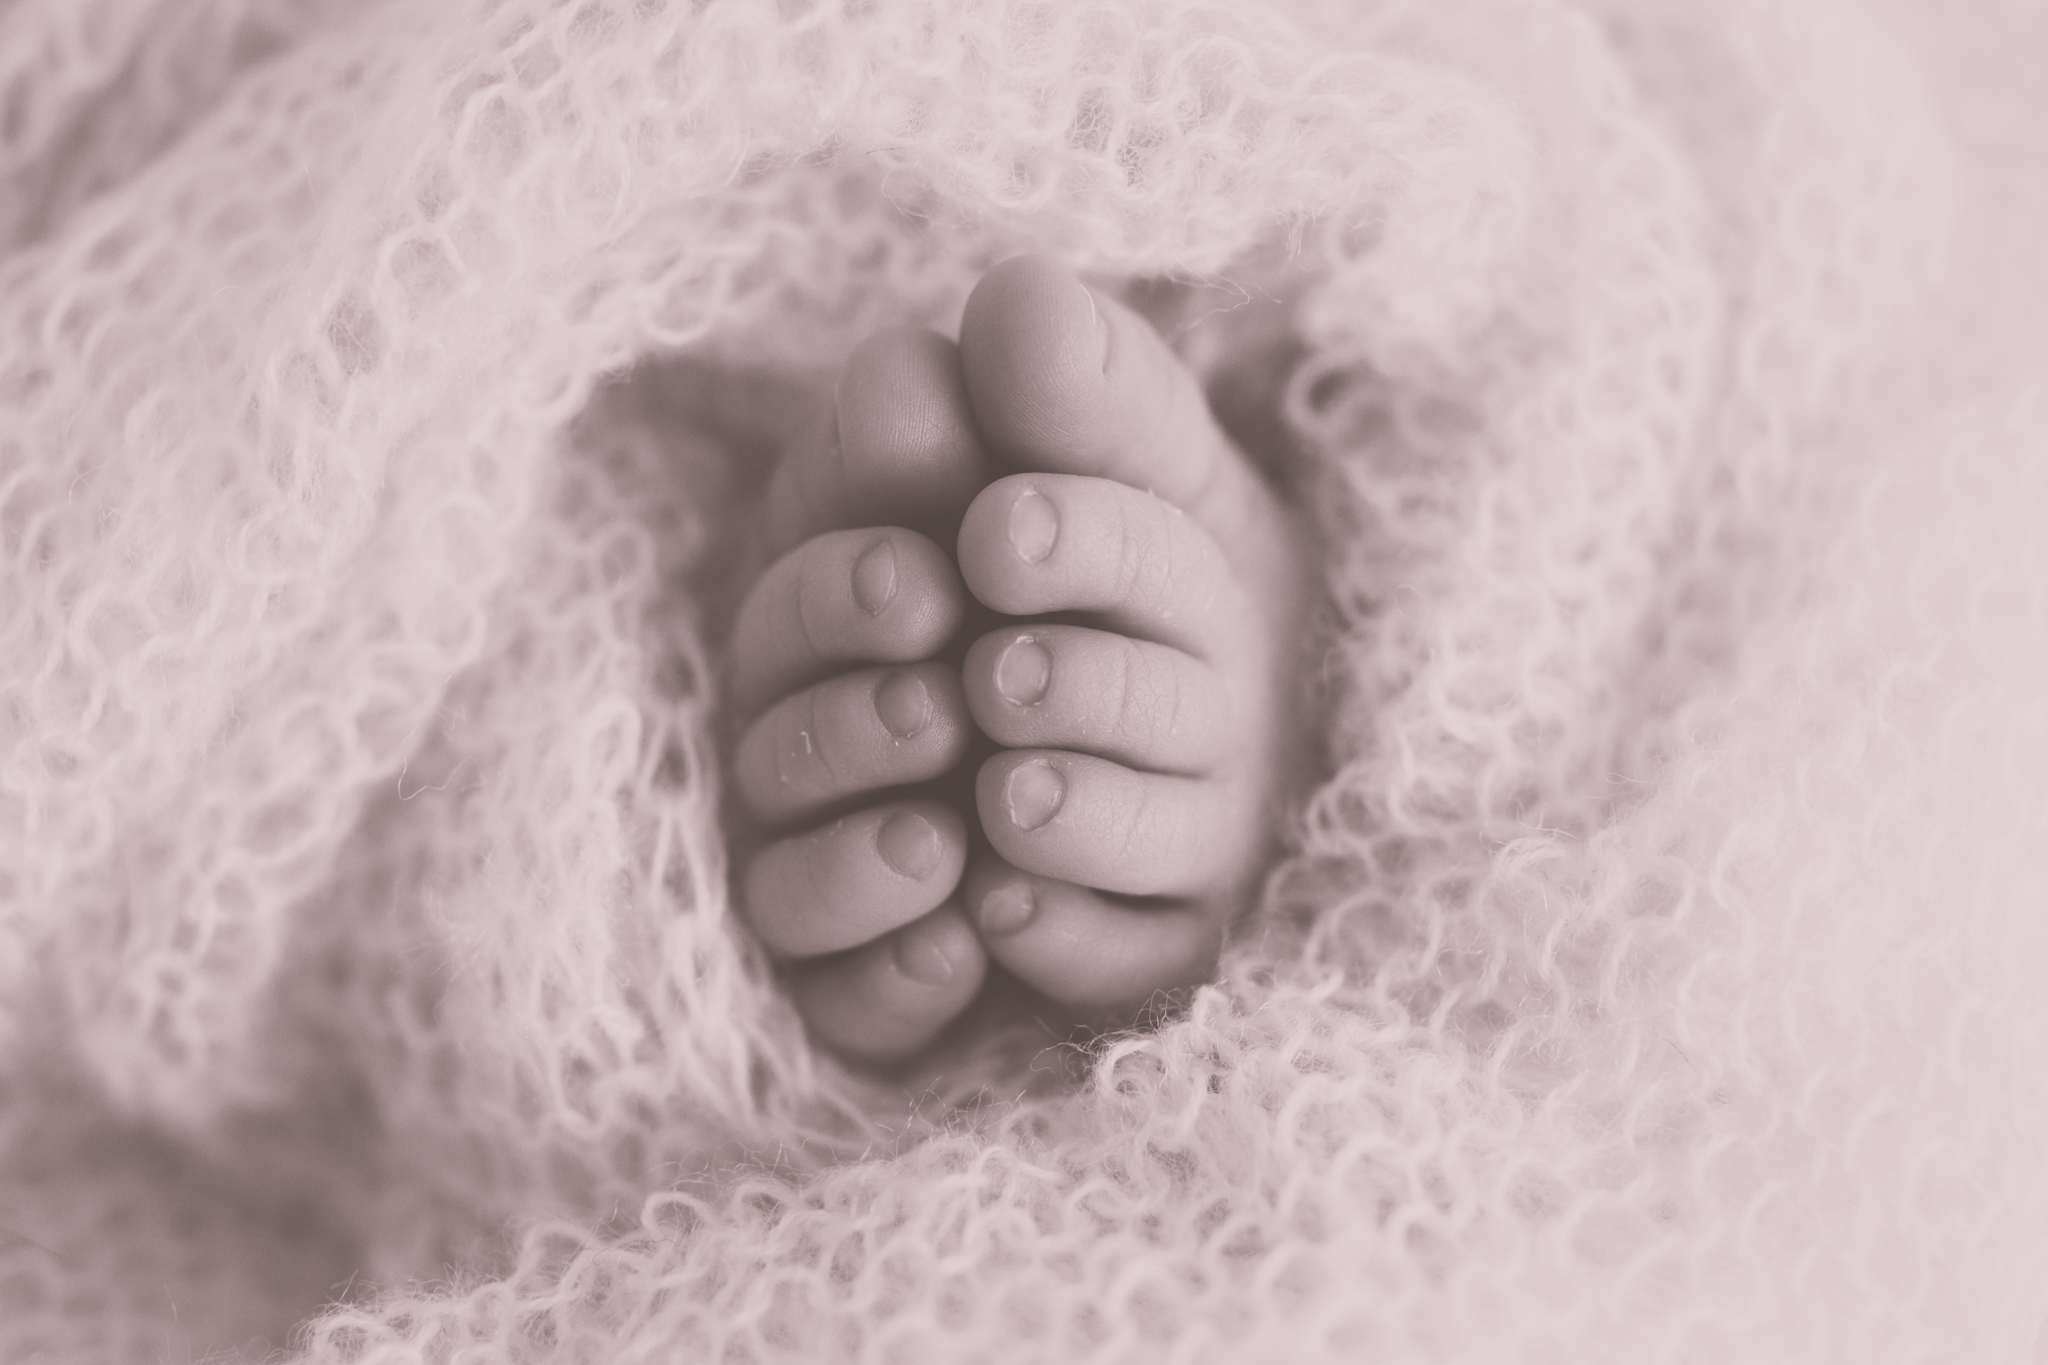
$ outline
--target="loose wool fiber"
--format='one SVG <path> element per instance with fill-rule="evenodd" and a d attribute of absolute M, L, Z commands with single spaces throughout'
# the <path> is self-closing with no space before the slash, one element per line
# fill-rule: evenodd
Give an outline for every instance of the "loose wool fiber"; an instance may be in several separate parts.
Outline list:
<path fill-rule="evenodd" d="M 2037 78 L 2048 22 L 2023 0 L 1944 7 L 1904 0 L 1241 0 L 0 0 L 0 1361 L 603 1362 L 2034 1362 L 2048 1353 L 2048 384 L 2048 158 Z M 1302 671 L 1321 742 L 1316 780 L 1214 983 L 1145 1028 L 1047 1051 L 1024 1027 L 965 1028 L 907 1078 L 855 1074 L 812 1045 L 734 910 L 721 828 L 719 687 L 749 499 L 855 342 L 887 323 L 952 328 L 979 273 L 1019 250 L 1053 254 L 1150 315 L 1206 382 L 1226 423 L 1312 515 L 1323 593 Z"/>

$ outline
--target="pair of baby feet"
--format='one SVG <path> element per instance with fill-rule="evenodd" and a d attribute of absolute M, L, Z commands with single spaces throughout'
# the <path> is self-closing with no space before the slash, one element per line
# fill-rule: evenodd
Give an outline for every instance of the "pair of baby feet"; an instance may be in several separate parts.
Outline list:
<path fill-rule="evenodd" d="M 1307 578 L 1304 546 L 1290 513 L 1216 423 L 1194 379 L 1144 320 L 1047 260 L 1022 257 L 991 269 L 968 299 L 958 345 L 932 332 L 887 331 L 861 344 L 843 369 L 830 422 L 782 460 L 765 498 L 764 531 L 773 562 L 746 593 L 734 625 L 730 697 L 746 721 L 731 762 L 734 791 L 760 838 L 740 876 L 745 917 L 786 973 L 795 1004 L 823 1045 L 864 1063 L 892 1063 L 924 1049 L 975 997 L 993 960 L 1074 1022 L 1126 1020 L 1157 994 L 1203 981 L 1269 856 L 1300 741 L 1294 686 Z"/>

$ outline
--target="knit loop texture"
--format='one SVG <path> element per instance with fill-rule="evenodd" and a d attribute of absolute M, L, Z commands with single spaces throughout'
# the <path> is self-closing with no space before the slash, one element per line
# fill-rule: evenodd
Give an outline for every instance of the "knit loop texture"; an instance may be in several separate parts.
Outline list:
<path fill-rule="evenodd" d="M 1913 0 L 1273 0 L 0 0 L 0 1361 L 435 1362 L 2037 1361 L 2048 1347 L 2048 781 L 2048 150 L 2048 101 L 2028 93 L 2048 23 L 2022 0 L 1958 10 Z M 1309 516 L 1320 593 L 1300 670 L 1319 766 L 1213 983 L 1139 1029 L 1053 1047 L 1029 1026 L 962 1027 L 905 1075 L 862 1073 L 814 1045 L 736 912 L 721 817 L 724 643 L 764 482 L 858 340 L 885 324 L 952 330 L 980 273 L 1023 250 L 1057 257 L 1158 325 L 1242 445 Z"/>

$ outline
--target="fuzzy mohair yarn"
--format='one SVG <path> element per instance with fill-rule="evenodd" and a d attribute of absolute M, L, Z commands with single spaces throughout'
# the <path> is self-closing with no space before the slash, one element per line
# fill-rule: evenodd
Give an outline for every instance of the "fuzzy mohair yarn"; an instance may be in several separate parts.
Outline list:
<path fill-rule="evenodd" d="M 2048 22 L 2020 0 L 1961 7 L 1837 0 L 1305 0 L 1227 5 L 1123 0 L 0 0 L 0 1362 L 377 1362 L 2033 1361 L 2048 1309 L 2048 396 L 2047 156 L 2027 90 Z M 1306 663 L 1323 737 L 1320 777 L 1214 985 L 1146 1028 L 1045 1054 L 1021 1031 L 965 1031 L 908 1078 L 853 1074 L 811 1046 L 733 910 L 720 824 L 720 651 L 748 498 L 853 343 L 888 322 L 950 327 L 980 271 L 1022 249 L 1056 254 L 1147 311 L 1203 376 L 1224 419 L 1314 515 L 1326 594 Z"/>

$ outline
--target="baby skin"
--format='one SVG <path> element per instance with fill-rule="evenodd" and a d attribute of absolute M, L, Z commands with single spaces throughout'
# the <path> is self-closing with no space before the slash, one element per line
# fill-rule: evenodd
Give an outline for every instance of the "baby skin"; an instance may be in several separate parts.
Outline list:
<path fill-rule="evenodd" d="M 990 270 L 968 299 L 957 345 L 933 332 L 884 331 L 861 345 L 843 369 L 830 422 L 784 457 L 767 493 L 762 522 L 773 562 L 748 591 L 733 626 L 731 698 L 747 721 L 733 754 L 733 790 L 761 839 L 741 867 L 743 909 L 820 1043 L 856 1061 L 884 1065 L 922 1051 L 974 1000 L 992 961 L 1043 998 L 1041 1014 L 1097 1024 L 1127 1020 L 1156 996 L 1204 981 L 1272 854 L 1278 813 L 1299 770 L 1295 682 L 1308 574 L 1302 537 L 1291 514 L 1216 423 L 1195 380 L 1143 319 L 1047 260 L 1020 257 Z"/>

